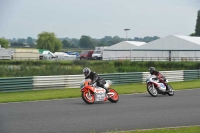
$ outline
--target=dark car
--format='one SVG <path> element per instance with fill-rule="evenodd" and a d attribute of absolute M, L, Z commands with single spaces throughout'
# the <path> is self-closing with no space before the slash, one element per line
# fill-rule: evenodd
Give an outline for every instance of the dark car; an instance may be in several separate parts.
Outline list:
<path fill-rule="evenodd" d="M 81 52 L 80 56 L 80 60 L 84 59 L 88 60 L 91 60 L 92 59 L 92 55 L 94 51 L 95 50 L 85 50 Z"/>

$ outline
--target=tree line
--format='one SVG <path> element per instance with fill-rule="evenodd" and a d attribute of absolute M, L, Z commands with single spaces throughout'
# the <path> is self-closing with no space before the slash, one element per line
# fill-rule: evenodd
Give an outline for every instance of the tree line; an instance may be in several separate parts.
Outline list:
<path fill-rule="evenodd" d="M 104 38 L 98 39 L 92 38 L 89 36 L 84 35 L 79 39 L 73 38 L 71 39 L 67 37 L 65 38 L 56 38 L 61 41 L 62 45 L 62 48 L 93 48 L 97 46 L 110 46 L 114 44 L 118 43 L 122 41 L 126 41 L 126 39 L 125 38 L 121 38 L 117 36 L 112 37 L 110 36 L 105 36 Z M 8 39 L 9 43 L 10 43 L 11 47 L 23 47 L 28 45 L 28 46 L 32 47 L 36 47 L 37 41 L 38 40 L 30 37 L 26 38 L 28 39 L 21 38 L 15 39 L 16 38 L 10 39 Z M 147 42 L 147 43 L 155 40 L 160 38 L 158 36 L 150 37 L 148 36 L 143 38 L 135 37 L 134 39 L 128 38 L 128 41 L 136 41 Z M 51 33 L 45 32 L 45 34 L 50 35 L 51 35 Z M 40 47 L 42 48 L 42 47 L 46 48 L 45 44 L 44 46 Z M 38 36 L 39 36 L 43 37 L 39 34 Z M 54 34 L 53 34 L 54 36 L 56 35 Z"/>

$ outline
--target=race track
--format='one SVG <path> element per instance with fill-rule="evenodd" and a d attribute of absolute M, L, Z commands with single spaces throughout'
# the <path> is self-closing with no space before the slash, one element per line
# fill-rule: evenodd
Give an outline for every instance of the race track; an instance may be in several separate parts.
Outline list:
<path fill-rule="evenodd" d="M 192 90 L 175 91 L 175 95 L 171 97 L 167 95 L 160 95 L 157 97 L 152 97 L 147 93 L 128 95 L 120 95 L 119 103 L 114 103 L 106 102 L 96 103 L 92 105 L 85 104 L 81 98 L 73 99 L 52 100 L 48 101 L 27 102 L 21 103 L 12 103 L 0 104 L 0 133 L 91 133 L 89 132 L 97 133 L 110 131 L 114 131 L 142 129 L 157 128 L 170 127 L 181 126 L 200 125 L 200 89 L 194 89 Z"/>

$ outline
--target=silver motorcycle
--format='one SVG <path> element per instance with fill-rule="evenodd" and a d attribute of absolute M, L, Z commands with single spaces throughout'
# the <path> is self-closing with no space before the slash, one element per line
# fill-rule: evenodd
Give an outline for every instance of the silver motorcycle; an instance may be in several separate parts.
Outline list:
<path fill-rule="evenodd" d="M 167 93 L 169 96 L 173 96 L 174 95 L 174 91 L 171 85 L 169 85 L 168 80 L 165 81 L 166 85 L 166 86 L 162 83 L 160 83 L 158 79 L 157 79 L 155 75 L 150 75 L 150 76 L 146 78 L 147 90 L 150 95 L 154 97 L 157 97 L 159 93 L 160 94 L 166 95 Z"/>

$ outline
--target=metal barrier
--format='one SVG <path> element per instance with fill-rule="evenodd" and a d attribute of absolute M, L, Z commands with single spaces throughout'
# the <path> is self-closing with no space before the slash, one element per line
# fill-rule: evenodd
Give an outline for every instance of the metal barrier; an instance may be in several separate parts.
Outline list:
<path fill-rule="evenodd" d="M 34 81 L 33 83 L 34 87 L 34 89 L 42 89 L 59 88 L 78 88 L 80 84 L 80 83 L 84 78 L 85 77 L 81 74 L 82 75 L 68 75 L 52 76 L 35 76 L 33 77 Z"/>
<path fill-rule="evenodd" d="M 35 89 L 33 90 L 41 89 L 70 88 L 79 88 L 81 81 L 85 79 L 84 78 L 83 74 L 79 75 L 67 75 L 47 76 L 40 76 L 26 77 L 6 78 L 0 78 L 0 91 L 17 91 L 30 90 Z M 106 80 L 112 80 L 114 85 L 122 84 L 139 83 L 145 82 L 149 74 L 149 72 L 129 72 L 125 73 L 118 73 L 102 74 L 98 74 Z M 171 82 L 185 81 L 189 80 L 200 79 L 200 69 L 196 70 L 187 70 L 167 71 L 159 71 Z"/>
<path fill-rule="evenodd" d="M 196 62 L 200 61 L 200 57 L 111 57 L 107 58 L 103 58 L 103 60 L 122 60 L 139 61 L 167 61 L 184 62 Z M 5 56 L 1 55 L 3 56 L 0 56 L 0 61 L 1 59 L 4 60 L 12 60 L 10 59 L 17 60 L 44 60 L 42 59 L 47 60 L 79 60 L 79 58 L 75 57 L 63 57 L 50 59 L 46 58 L 42 58 L 38 56 L 39 57 L 27 57 L 29 56 L 19 57 Z"/>
<path fill-rule="evenodd" d="M 131 83 L 142 82 L 143 80 L 143 72 L 131 72 L 127 73 L 119 73 L 103 74 L 99 74 L 99 76 L 100 76 L 106 80 L 112 80 L 114 84 L 122 84 Z"/>
<path fill-rule="evenodd" d="M 80 83 L 84 78 L 85 77 L 81 74 L 82 75 L 71 75 L 51 76 L 34 76 L 34 89 L 39 89 L 58 88 L 79 88 Z M 120 84 L 139 83 L 145 82 L 149 74 L 149 72 L 128 72 L 126 73 L 117 73 L 103 74 L 99 74 L 100 76 L 106 80 L 112 80 L 114 85 Z M 179 70 L 175 71 L 159 71 L 171 82 L 185 81 L 188 80 L 199 79 L 200 77 L 200 70 Z"/>
<path fill-rule="evenodd" d="M 185 69 L 184 74 L 183 77 L 184 75 L 184 80 L 189 80 L 200 79 L 200 69 L 196 70 L 186 70 Z"/>
<path fill-rule="evenodd" d="M 33 77 L 16 77 L 14 78 L 0 78 L 0 91 L 17 91 L 32 90 L 33 88 Z"/>
<path fill-rule="evenodd" d="M 193 61 L 195 62 L 200 61 L 200 57 L 111 57 L 109 58 L 103 58 L 103 60 L 124 60 L 139 61 L 173 61 L 184 62 L 191 61 L 189 62 Z"/>

